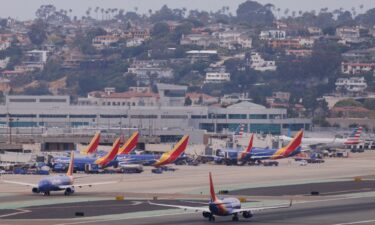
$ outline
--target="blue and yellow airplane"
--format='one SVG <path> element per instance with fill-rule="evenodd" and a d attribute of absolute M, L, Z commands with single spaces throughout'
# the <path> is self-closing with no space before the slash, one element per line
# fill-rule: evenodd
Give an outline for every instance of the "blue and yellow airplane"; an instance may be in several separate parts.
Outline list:
<path fill-rule="evenodd" d="M 303 132 L 301 129 L 296 135 L 289 143 L 288 145 L 279 149 L 263 148 L 259 148 L 253 147 L 254 133 L 251 137 L 248 146 L 242 152 L 237 149 L 231 149 L 223 150 L 216 160 L 218 162 L 225 160 L 229 164 L 234 164 L 243 163 L 249 161 L 271 160 L 275 160 L 295 156 L 301 152 L 301 141 L 303 136 Z"/>
<path fill-rule="evenodd" d="M 118 155 L 126 155 L 135 149 L 138 143 L 139 132 L 134 132 L 132 136 L 120 147 L 120 138 L 117 138 L 113 144 L 111 150 L 107 154 L 98 157 L 90 156 L 83 156 L 74 158 L 74 166 L 75 164 L 74 171 L 85 171 L 87 165 L 95 165 L 101 168 L 111 167 L 115 167 L 119 164 L 117 159 Z M 57 157 L 53 159 L 53 162 L 59 166 L 68 164 L 70 158 L 66 157 Z M 90 149 L 92 148 L 91 142 L 86 149 Z M 93 154 L 89 152 L 85 149 L 85 154 Z"/>
<path fill-rule="evenodd" d="M 186 149 L 188 144 L 189 139 L 189 135 L 184 135 L 174 147 L 173 149 L 160 155 L 156 154 L 142 154 L 138 155 L 134 154 L 134 155 L 130 154 L 124 155 L 118 155 L 117 158 L 118 161 L 130 164 L 140 164 L 153 166 L 158 167 L 164 166 L 168 164 L 172 164 L 178 160 L 180 160 Z"/>
<path fill-rule="evenodd" d="M 197 212 L 202 212 L 203 217 L 209 219 L 209 221 L 214 221 L 216 216 L 232 216 L 232 221 L 238 221 L 240 213 L 245 218 L 251 218 L 254 212 L 268 210 L 273 209 L 286 208 L 290 208 L 292 205 L 292 199 L 289 204 L 285 205 L 278 205 L 263 207 L 256 207 L 242 208 L 240 200 L 236 198 L 231 197 L 227 198 L 220 198 L 216 196 L 212 179 L 211 173 L 209 173 L 210 191 L 210 200 L 208 206 L 202 207 L 196 207 L 176 205 L 162 204 L 155 203 L 149 202 L 149 204 L 154 205 L 166 207 L 177 208 L 185 210 L 191 210 Z"/>
<path fill-rule="evenodd" d="M 41 180 L 37 184 L 6 180 L 1 180 L 6 183 L 21 185 L 27 186 L 32 188 L 32 192 L 37 194 L 42 193 L 47 196 L 49 196 L 51 191 L 64 191 L 64 195 L 70 195 L 74 193 L 76 187 L 91 187 L 96 185 L 100 185 L 118 183 L 118 181 L 103 182 L 93 183 L 89 183 L 75 184 L 73 175 L 74 161 L 74 152 L 71 152 L 69 167 L 66 175 L 61 175 L 48 177 Z"/>

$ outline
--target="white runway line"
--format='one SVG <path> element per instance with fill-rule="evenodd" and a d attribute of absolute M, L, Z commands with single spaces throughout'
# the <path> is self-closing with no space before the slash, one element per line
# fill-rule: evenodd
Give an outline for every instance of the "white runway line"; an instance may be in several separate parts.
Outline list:
<path fill-rule="evenodd" d="M 0 218 L 4 218 L 7 217 L 21 214 L 30 212 L 32 211 L 20 209 L 14 209 L 18 211 L 18 212 L 11 213 L 3 215 L 0 215 Z"/>
<path fill-rule="evenodd" d="M 375 220 L 367 220 L 365 221 L 359 221 L 346 223 L 332 224 L 333 225 L 350 225 L 359 224 L 363 224 L 374 223 L 375 221 Z"/>

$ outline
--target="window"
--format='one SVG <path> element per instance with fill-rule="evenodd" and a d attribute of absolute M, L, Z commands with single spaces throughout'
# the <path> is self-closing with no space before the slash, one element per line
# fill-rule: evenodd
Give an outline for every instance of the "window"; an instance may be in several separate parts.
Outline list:
<path fill-rule="evenodd" d="M 267 119 L 267 115 L 265 114 L 250 114 L 249 117 L 249 119 Z"/>
<path fill-rule="evenodd" d="M 245 114 L 229 114 L 229 119 L 247 119 L 247 115 Z"/>
<path fill-rule="evenodd" d="M 226 117 L 227 119 L 226 114 L 211 114 L 213 113 L 209 114 L 209 118 L 212 119 L 226 119 Z"/>
<path fill-rule="evenodd" d="M 200 129 L 205 130 L 209 132 L 214 132 L 214 124 L 210 123 L 200 123 L 199 126 Z"/>
<path fill-rule="evenodd" d="M 207 119 L 207 115 L 191 115 L 191 119 Z"/>
<path fill-rule="evenodd" d="M 263 133 L 280 134 L 281 132 L 281 128 L 280 124 L 250 124 L 250 132 L 257 133 Z"/>
<path fill-rule="evenodd" d="M 156 115 L 131 115 L 130 118 L 141 119 L 156 119 L 159 117 Z"/>
<path fill-rule="evenodd" d="M 79 115 L 70 115 L 70 118 L 96 118 L 96 115 L 86 115 L 83 114 Z"/>
<path fill-rule="evenodd" d="M 40 113 L 39 118 L 67 118 L 68 116 L 69 115 L 57 114 L 41 114 Z"/>
<path fill-rule="evenodd" d="M 36 102 L 36 99 L 30 99 L 32 98 L 28 99 L 24 99 L 18 98 L 13 99 L 11 98 L 10 97 L 9 102 L 26 102 L 24 103 Z"/>
<path fill-rule="evenodd" d="M 63 103 L 67 102 L 66 99 L 40 99 L 39 102 L 52 103 L 52 102 L 59 103 Z"/>
<path fill-rule="evenodd" d="M 270 114 L 269 117 L 269 119 L 281 119 L 282 117 L 282 115 L 278 114 Z"/>
<path fill-rule="evenodd" d="M 10 114 L 9 117 L 13 117 L 24 118 L 36 118 L 36 115 L 34 114 Z"/>
<path fill-rule="evenodd" d="M 189 117 L 186 115 L 161 115 L 161 118 L 164 119 L 186 119 Z"/>
<path fill-rule="evenodd" d="M 100 117 L 101 118 L 127 118 L 127 115 L 105 115 L 101 114 Z"/>

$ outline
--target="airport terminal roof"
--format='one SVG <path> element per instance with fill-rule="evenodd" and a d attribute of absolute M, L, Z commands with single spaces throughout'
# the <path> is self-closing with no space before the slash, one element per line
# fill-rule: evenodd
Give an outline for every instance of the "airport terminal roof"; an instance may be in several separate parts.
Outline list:
<path fill-rule="evenodd" d="M 244 108 L 253 109 L 266 109 L 266 107 L 261 105 L 257 104 L 247 101 L 242 101 L 242 102 L 235 104 L 232 105 L 227 108 L 234 109 L 238 108 L 242 109 Z"/>

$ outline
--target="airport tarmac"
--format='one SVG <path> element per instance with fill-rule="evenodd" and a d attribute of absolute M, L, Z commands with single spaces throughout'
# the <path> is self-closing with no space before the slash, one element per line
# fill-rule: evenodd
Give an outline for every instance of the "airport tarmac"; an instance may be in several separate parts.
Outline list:
<path fill-rule="evenodd" d="M 375 224 L 375 182 L 371 179 L 375 174 L 375 152 L 367 152 L 362 154 L 354 154 L 348 159 L 327 159 L 326 163 L 301 166 L 291 160 L 280 160 L 280 167 L 264 167 L 205 165 L 195 166 L 173 166 L 179 170 L 172 172 L 166 172 L 162 174 L 152 174 L 149 167 L 143 174 L 115 175 L 78 175 L 77 182 L 93 182 L 124 179 L 120 183 L 107 186 L 77 189 L 75 195 L 66 197 L 60 192 L 53 193 L 50 197 L 31 194 L 30 188 L 0 183 L 0 225 L 36 224 L 40 225 L 49 224 L 177 224 L 205 224 L 209 223 L 199 213 L 195 215 L 180 210 L 151 206 L 146 202 L 156 196 L 159 200 L 182 205 L 196 204 L 200 201 L 208 202 L 208 171 L 213 172 L 216 191 L 229 190 L 229 194 L 239 197 L 243 197 L 254 202 L 244 204 L 251 206 L 260 206 L 287 203 L 291 197 L 296 204 L 290 209 L 262 212 L 256 215 L 250 220 L 241 219 L 240 223 L 263 224 L 318 224 L 337 225 L 347 221 L 351 224 Z M 26 182 L 36 182 L 43 176 L 17 175 L 7 175 L 4 179 L 19 180 Z M 231 223 L 231 217 L 217 219 L 218 223 Z M 125 201 L 114 201 L 116 195 L 125 195 Z M 366 180 L 359 182 L 353 181 L 356 176 L 363 176 Z M 310 191 L 320 191 L 320 196 L 309 196 Z M 83 212 L 84 216 L 76 216 L 75 212 Z M 372 221 L 366 223 L 361 221 Z M 180 199 L 184 199 L 183 204 Z"/>

